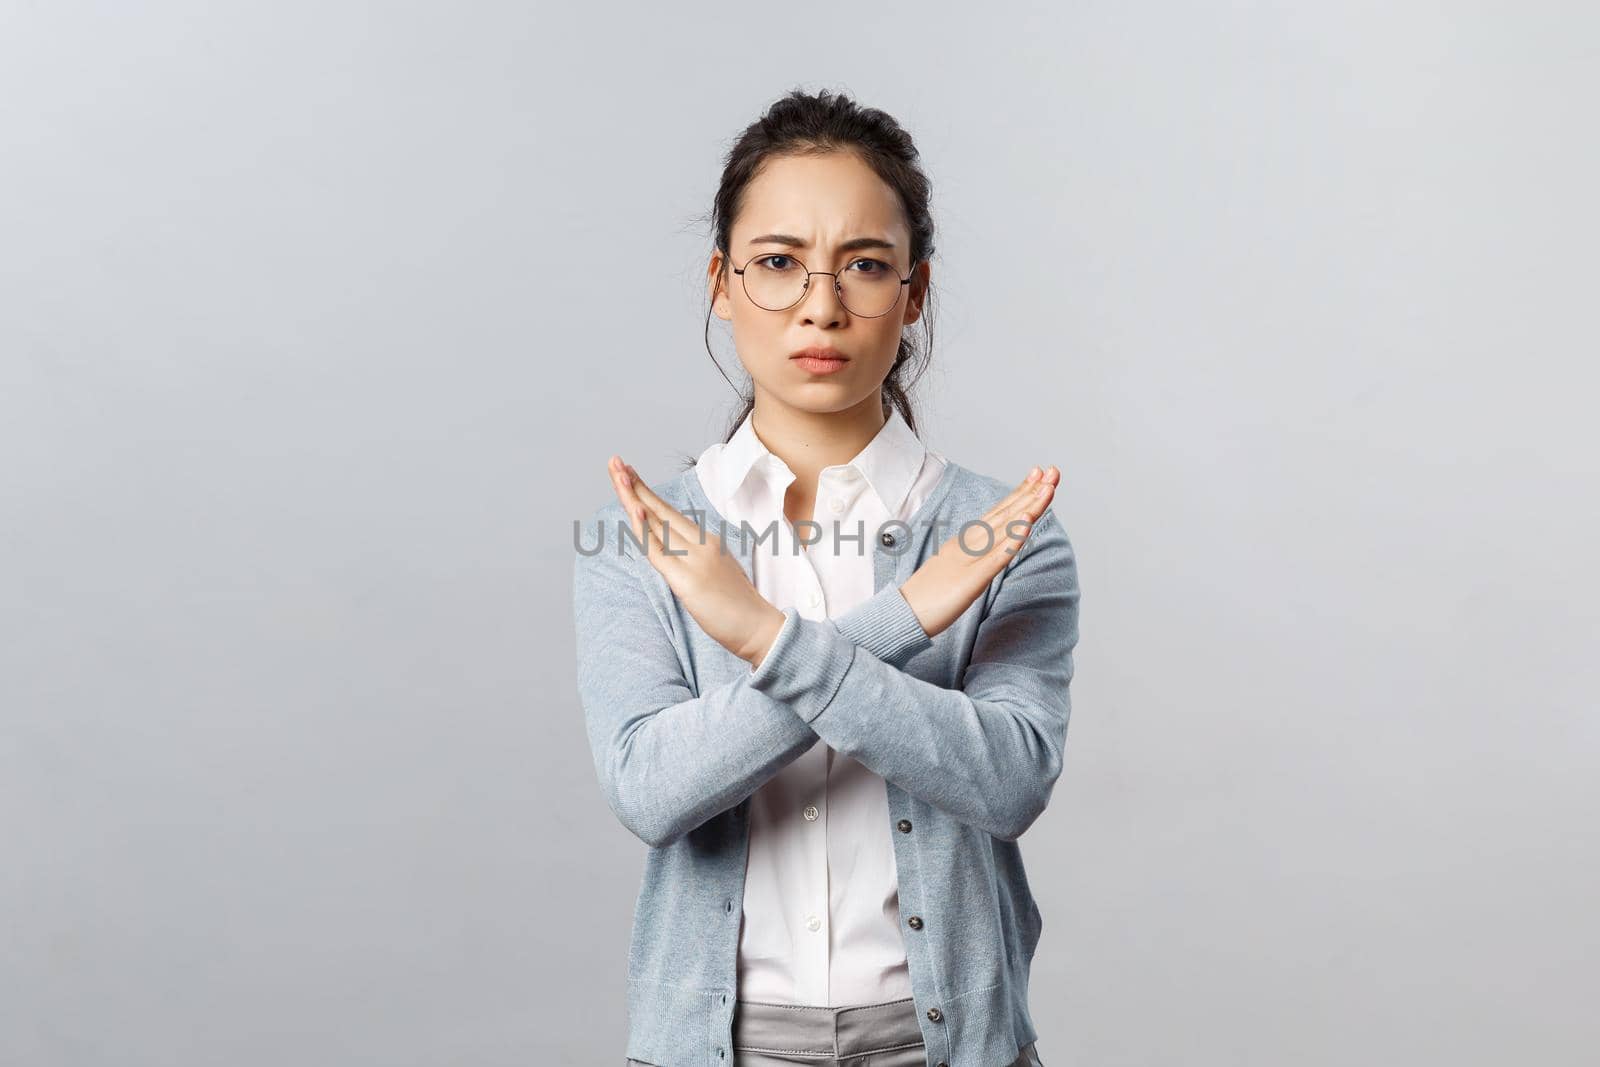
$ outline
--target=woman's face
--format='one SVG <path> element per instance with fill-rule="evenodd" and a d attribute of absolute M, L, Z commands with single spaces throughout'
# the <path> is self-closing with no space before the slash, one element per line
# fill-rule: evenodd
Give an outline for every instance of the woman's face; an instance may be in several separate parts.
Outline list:
<path fill-rule="evenodd" d="M 720 251 L 714 252 L 707 271 L 714 313 L 731 323 L 736 350 L 753 381 L 757 396 L 810 412 L 836 412 L 875 400 L 897 354 L 903 327 L 919 318 L 930 274 L 926 264 L 919 264 L 908 286 L 897 285 L 911 270 L 910 234 L 896 193 L 852 152 L 834 152 L 823 155 L 771 159 L 747 186 L 740 213 L 732 224 L 726 276 Z M 799 302 L 783 311 L 770 311 L 752 301 L 734 268 L 745 268 L 755 289 L 760 270 L 769 284 L 782 272 L 795 279 L 802 271 L 878 273 L 896 291 L 889 311 L 873 318 L 853 313 L 842 303 L 829 276 L 814 273 Z M 798 350 L 815 347 L 836 349 L 848 359 L 836 370 L 824 373 L 791 357 Z M 862 245 L 858 238 L 882 243 Z"/>

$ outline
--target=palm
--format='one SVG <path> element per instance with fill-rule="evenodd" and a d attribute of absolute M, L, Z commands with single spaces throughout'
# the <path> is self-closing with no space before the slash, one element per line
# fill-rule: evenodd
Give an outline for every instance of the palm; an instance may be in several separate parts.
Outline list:
<path fill-rule="evenodd" d="M 755 588 L 735 555 L 717 539 L 706 537 L 699 526 L 661 499 L 619 459 L 612 466 L 613 486 L 630 518 L 636 540 L 645 547 L 645 557 L 664 578 L 673 594 L 708 635 L 739 656 L 747 659 L 766 648 L 764 641 L 773 632 L 778 611 Z"/>
<path fill-rule="evenodd" d="M 1016 554 L 1051 501 L 1060 473 L 1053 467 L 1044 470 L 1035 481 L 1032 474 L 980 518 L 981 525 L 974 525 L 947 538 L 900 589 L 930 637 L 942 632 L 975 601 Z"/>

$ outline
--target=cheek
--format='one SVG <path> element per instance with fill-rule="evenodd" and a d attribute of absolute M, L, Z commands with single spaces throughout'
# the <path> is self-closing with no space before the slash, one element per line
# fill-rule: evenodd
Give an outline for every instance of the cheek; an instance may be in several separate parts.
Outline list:
<path fill-rule="evenodd" d="M 787 351 L 784 346 L 784 328 L 781 322 L 766 321 L 780 317 L 752 314 L 747 307 L 734 307 L 730 331 L 739 360 L 751 377 L 759 381 L 771 380 L 773 375 L 782 370 L 787 361 Z"/>
<path fill-rule="evenodd" d="M 880 364 L 885 375 L 892 366 L 898 354 L 899 342 L 904 335 L 903 330 L 897 318 L 874 325 L 872 350 L 878 354 L 875 361 Z"/>
<path fill-rule="evenodd" d="M 786 325 L 781 316 L 773 315 L 751 307 L 746 303 L 729 304 L 732 315 L 730 325 L 733 336 L 740 341 L 740 349 L 772 355 L 782 348 Z"/>
<path fill-rule="evenodd" d="M 860 365 L 856 369 L 861 378 L 872 378 L 880 381 L 888 376 L 897 355 L 897 347 L 898 332 L 892 332 L 888 337 L 876 337 L 871 345 L 871 356 L 857 356 Z"/>
<path fill-rule="evenodd" d="M 897 352 L 892 350 L 876 360 L 873 370 L 873 375 L 880 380 L 887 378 L 894 364 Z"/>

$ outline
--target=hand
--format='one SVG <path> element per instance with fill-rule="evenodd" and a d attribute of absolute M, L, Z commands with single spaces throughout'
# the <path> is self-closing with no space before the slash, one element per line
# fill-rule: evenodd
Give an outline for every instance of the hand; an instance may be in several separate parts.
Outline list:
<path fill-rule="evenodd" d="M 1018 551 L 1049 504 L 1061 475 L 1054 465 L 1042 471 L 1035 466 L 1021 484 L 981 517 L 988 527 L 969 527 L 964 548 L 960 529 L 952 536 L 902 584 L 901 592 L 931 638 L 948 627 L 976 600 Z M 992 539 L 992 545 L 983 554 L 973 554 L 979 546 Z"/>
<path fill-rule="evenodd" d="M 645 557 L 667 582 L 675 596 L 706 633 L 754 667 L 759 665 L 785 620 L 783 612 L 764 598 L 754 587 L 733 553 L 726 551 L 720 540 L 706 538 L 698 526 L 658 497 L 619 456 L 611 456 L 608 465 L 614 490 L 630 518 L 635 537 L 645 545 Z"/>

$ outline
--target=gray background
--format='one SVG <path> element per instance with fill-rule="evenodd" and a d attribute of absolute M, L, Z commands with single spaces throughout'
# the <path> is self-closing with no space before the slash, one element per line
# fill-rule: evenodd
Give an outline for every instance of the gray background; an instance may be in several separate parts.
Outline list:
<path fill-rule="evenodd" d="M 918 393 L 928 442 L 968 466 L 1009 479 L 1044 461 L 1065 472 L 1055 507 L 1078 547 L 1084 600 L 1068 764 L 1049 811 L 1022 841 L 1046 923 L 1031 997 L 1047 1064 L 1592 1063 L 1598 964 L 1596 464 L 1596 17 L 1581 4 L 1225 4 L 909 7 L 280 4 L 6 4 L 0 26 L 0 1062 L 10 1065 L 620 1064 L 626 944 L 644 848 L 611 817 L 595 782 L 572 677 L 571 525 L 609 497 L 604 461 L 615 450 L 655 481 L 722 433 L 732 396 L 702 346 L 705 214 L 731 136 L 789 87 L 844 89 L 898 117 L 917 137 L 936 188 L 936 361 Z M 738 366 L 721 323 L 713 343 L 731 374 Z"/>

